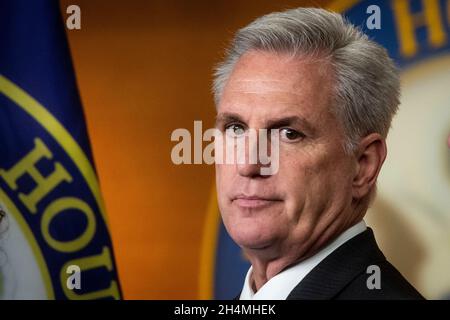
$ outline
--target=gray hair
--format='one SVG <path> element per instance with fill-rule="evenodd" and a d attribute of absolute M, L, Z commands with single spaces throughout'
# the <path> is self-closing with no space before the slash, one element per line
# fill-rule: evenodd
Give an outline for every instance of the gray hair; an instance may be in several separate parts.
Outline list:
<path fill-rule="evenodd" d="M 359 138 L 375 132 L 386 138 L 393 117 L 398 109 L 400 92 L 400 84 L 398 72 L 393 62 L 389 57 L 387 51 L 380 45 L 371 40 L 362 32 L 339 14 L 318 8 L 300 8 L 281 12 L 272 13 L 261 17 L 238 31 L 226 53 L 224 61 L 217 66 L 214 76 L 213 91 L 217 107 L 224 88 L 235 65 L 241 56 L 249 50 L 258 50 L 295 55 L 304 55 L 319 58 L 323 58 L 330 62 L 335 73 L 334 102 L 335 106 L 332 110 L 342 122 L 347 138 L 344 147 L 347 152 L 352 152 L 357 145 Z"/>

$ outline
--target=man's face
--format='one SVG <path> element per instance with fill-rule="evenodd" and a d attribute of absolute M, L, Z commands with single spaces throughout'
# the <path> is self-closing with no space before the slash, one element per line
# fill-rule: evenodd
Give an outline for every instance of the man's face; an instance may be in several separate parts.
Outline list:
<path fill-rule="evenodd" d="M 253 250 L 270 249 L 277 253 L 306 250 L 327 233 L 331 233 L 348 221 L 351 201 L 351 185 L 356 163 L 353 157 L 346 155 L 343 149 L 344 134 L 341 124 L 331 111 L 333 78 L 331 67 L 324 61 L 314 62 L 307 58 L 303 59 L 265 52 L 250 51 L 241 57 L 234 69 L 224 89 L 217 113 L 217 127 L 222 131 L 229 129 L 241 134 L 249 129 L 279 129 L 279 169 L 275 175 L 265 176 L 260 174 L 260 164 L 216 164 L 216 180 L 219 206 L 225 226 L 231 237 L 242 247 Z"/>

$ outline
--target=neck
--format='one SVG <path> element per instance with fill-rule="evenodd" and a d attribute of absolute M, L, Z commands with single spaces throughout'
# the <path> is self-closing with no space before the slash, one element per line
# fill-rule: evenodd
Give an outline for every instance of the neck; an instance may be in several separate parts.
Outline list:
<path fill-rule="evenodd" d="M 319 250 L 315 250 L 315 246 L 309 246 L 302 248 L 297 246 L 295 249 L 290 251 L 294 253 L 286 254 L 284 250 L 278 250 L 273 247 L 255 250 L 253 249 L 244 249 L 246 255 L 249 259 L 252 265 L 252 272 L 250 276 L 250 283 L 254 292 L 258 291 L 266 282 L 287 268 L 315 254 Z M 277 255 L 273 254 L 278 251 Z"/>
<path fill-rule="evenodd" d="M 283 259 L 278 259 L 270 261 L 267 261 L 259 259 L 251 259 L 252 267 L 252 272 L 250 276 L 250 283 L 252 288 L 254 292 L 258 291 L 266 282 L 276 275 L 282 271 L 288 266 L 292 264 L 290 261 Z"/>

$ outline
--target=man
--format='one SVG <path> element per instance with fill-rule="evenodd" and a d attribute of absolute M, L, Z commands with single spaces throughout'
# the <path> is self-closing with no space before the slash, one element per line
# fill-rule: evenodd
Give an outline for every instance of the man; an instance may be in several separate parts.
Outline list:
<path fill-rule="evenodd" d="M 397 71 L 384 49 L 372 41 L 337 14 L 321 9 L 302 8 L 263 16 L 237 32 L 224 61 L 217 68 L 214 83 L 214 91 L 217 108 L 217 128 L 223 132 L 233 132 L 233 138 L 243 137 L 250 144 L 247 133 L 251 130 L 276 129 L 279 134 L 279 169 L 271 175 L 261 175 L 261 162 L 215 164 L 218 200 L 223 222 L 232 239 L 242 248 L 252 265 L 246 277 L 239 299 L 419 299 L 423 298 L 385 258 L 377 246 L 371 229 L 365 226 L 363 218 L 375 193 L 376 180 L 386 156 L 386 136 L 399 103 L 399 80 Z"/>

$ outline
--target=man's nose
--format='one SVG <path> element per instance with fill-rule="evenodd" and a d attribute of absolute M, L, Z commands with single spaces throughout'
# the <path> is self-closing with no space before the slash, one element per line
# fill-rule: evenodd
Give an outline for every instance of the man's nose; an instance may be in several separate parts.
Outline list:
<path fill-rule="evenodd" d="M 245 146 L 244 150 L 238 151 L 237 154 L 238 160 L 236 165 L 239 176 L 247 177 L 251 178 L 262 177 L 261 172 L 262 165 L 259 158 L 258 151 L 258 138 L 254 139 L 249 139 L 246 136 Z"/>
<path fill-rule="evenodd" d="M 252 178 L 263 177 L 261 174 L 261 165 L 259 164 L 246 163 L 244 164 L 237 164 L 237 169 L 238 173 L 240 176 Z"/>

